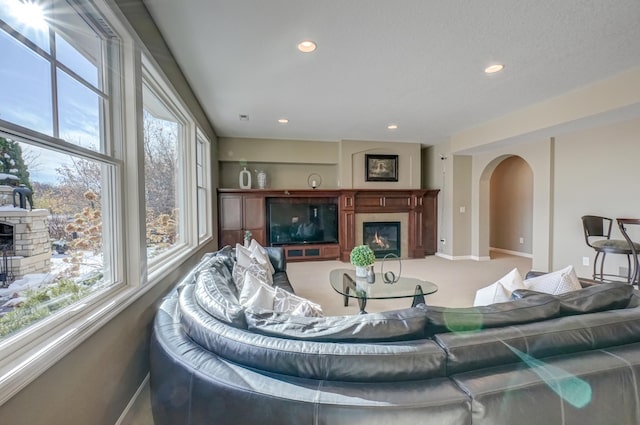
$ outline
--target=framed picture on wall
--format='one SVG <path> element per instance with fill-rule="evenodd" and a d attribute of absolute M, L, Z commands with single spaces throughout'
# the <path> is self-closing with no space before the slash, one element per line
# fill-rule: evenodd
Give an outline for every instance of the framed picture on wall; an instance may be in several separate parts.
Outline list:
<path fill-rule="evenodd" d="M 365 181 L 375 181 L 398 182 L 398 155 L 365 154 Z"/>

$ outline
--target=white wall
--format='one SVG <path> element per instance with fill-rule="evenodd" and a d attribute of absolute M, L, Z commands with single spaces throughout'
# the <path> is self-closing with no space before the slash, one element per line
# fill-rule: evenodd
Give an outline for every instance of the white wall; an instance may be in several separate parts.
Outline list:
<path fill-rule="evenodd" d="M 574 264 L 580 276 L 591 276 L 591 267 L 582 267 L 582 256 L 589 256 L 593 262 L 594 252 L 585 244 L 580 216 L 589 214 L 613 217 L 640 217 L 640 117 L 629 121 L 602 126 L 586 131 L 575 132 L 557 137 L 555 149 L 555 193 L 553 253 L 553 265 L 556 269 L 568 264 Z M 618 265 L 626 265 L 626 257 L 609 255 L 607 259 L 605 271 L 618 273 Z M 616 224 L 611 237 L 622 239 Z"/>

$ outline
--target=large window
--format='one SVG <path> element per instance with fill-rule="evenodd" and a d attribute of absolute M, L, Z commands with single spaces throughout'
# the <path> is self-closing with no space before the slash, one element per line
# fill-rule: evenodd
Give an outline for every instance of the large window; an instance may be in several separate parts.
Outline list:
<path fill-rule="evenodd" d="M 151 267 L 187 242 L 186 216 L 187 194 L 188 189 L 187 184 L 190 180 L 185 162 L 188 157 L 188 145 L 187 141 L 188 131 L 183 113 L 173 100 L 173 96 L 159 79 L 147 69 L 143 83 L 144 151 L 144 170 L 145 182 L 147 258 Z"/>
<path fill-rule="evenodd" d="M 154 271 L 173 266 L 211 238 L 209 142 L 197 127 L 191 113 L 153 61 L 144 55 L 105 3 L 70 0 L 47 0 L 36 3 L 19 0 L 0 0 L 0 195 L 0 403 L 34 374 L 27 369 L 35 367 L 40 371 L 61 352 L 70 349 L 81 334 L 85 339 L 98 324 L 120 310 L 162 277 Z M 135 110 L 141 92 L 143 111 Z"/>
<path fill-rule="evenodd" d="M 123 280 L 116 272 L 115 244 L 119 218 L 112 206 L 117 203 L 121 192 L 116 182 L 123 161 L 112 154 L 115 141 L 105 138 L 111 131 L 108 125 L 119 118 L 108 114 L 110 93 L 117 90 L 114 63 L 103 59 L 118 54 L 118 41 L 93 21 L 93 11 L 74 9 L 62 1 L 44 2 L 44 8 L 36 10 L 34 5 L 13 0 L 0 0 L 0 49 L 4 54 L 0 69 L 0 220 L 0 344 L 80 300 L 94 299 Z M 46 13 L 59 19 L 46 19 Z"/>

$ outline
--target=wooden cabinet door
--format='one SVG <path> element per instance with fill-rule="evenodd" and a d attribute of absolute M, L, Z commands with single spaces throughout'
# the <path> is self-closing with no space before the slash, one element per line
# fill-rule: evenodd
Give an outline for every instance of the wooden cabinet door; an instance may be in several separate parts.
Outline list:
<path fill-rule="evenodd" d="M 243 197 L 240 195 L 221 195 L 219 198 L 219 220 L 221 232 L 229 230 L 242 230 L 243 226 Z"/>
<path fill-rule="evenodd" d="M 249 230 L 252 234 L 252 238 L 256 240 L 260 245 L 267 246 L 266 235 L 266 215 L 265 198 L 261 196 L 255 196 L 245 195 L 243 209 L 244 229 Z"/>
<path fill-rule="evenodd" d="M 244 229 L 255 229 L 264 228 L 266 219 L 265 214 L 265 201 L 264 197 L 246 196 L 244 198 L 243 212 L 244 224 Z"/>

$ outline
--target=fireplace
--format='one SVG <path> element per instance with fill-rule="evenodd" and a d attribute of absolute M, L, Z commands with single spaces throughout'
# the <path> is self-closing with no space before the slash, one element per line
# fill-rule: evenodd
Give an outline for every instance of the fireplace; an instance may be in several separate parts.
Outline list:
<path fill-rule="evenodd" d="M 401 258 L 401 229 L 400 222 L 396 221 L 392 222 L 363 222 L 363 243 L 369 246 L 374 252 L 376 258 L 382 258 L 389 254 L 393 254 Z"/>

